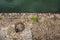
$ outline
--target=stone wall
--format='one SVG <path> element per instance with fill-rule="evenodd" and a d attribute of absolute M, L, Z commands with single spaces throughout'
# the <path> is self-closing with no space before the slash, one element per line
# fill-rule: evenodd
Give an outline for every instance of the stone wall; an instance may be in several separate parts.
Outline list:
<path fill-rule="evenodd" d="M 60 14 L 56 14 L 52 13 L 53 14 L 49 13 L 8 13 L 10 14 L 6 13 L 0 13 L 0 40 L 60 40 Z M 23 23 L 25 28 L 24 29 L 23 31 L 17 31 L 16 33 L 15 24 L 19 23 L 22 22 Z M 16 28 L 19 30 L 20 30 L 20 28 L 22 28 L 21 24 L 20 26 Z M 37 20 L 38 20 L 38 21 L 37 22 Z M 21 30 L 22 30 L 23 29 L 21 29 Z"/>

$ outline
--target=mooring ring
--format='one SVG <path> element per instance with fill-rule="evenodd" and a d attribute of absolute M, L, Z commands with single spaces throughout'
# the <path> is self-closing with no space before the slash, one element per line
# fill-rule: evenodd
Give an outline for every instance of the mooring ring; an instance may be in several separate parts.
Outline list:
<path fill-rule="evenodd" d="M 15 28 L 16 34 L 18 32 L 22 32 L 25 28 L 25 27 L 24 23 L 20 22 L 15 24 Z M 21 30 L 17 28 L 17 24 L 18 25 L 21 24 L 22 25 L 22 29 Z"/>

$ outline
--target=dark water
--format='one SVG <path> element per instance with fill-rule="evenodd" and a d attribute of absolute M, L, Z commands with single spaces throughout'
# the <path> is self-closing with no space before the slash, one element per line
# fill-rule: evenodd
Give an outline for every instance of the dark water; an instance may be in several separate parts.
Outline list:
<path fill-rule="evenodd" d="M 60 0 L 0 0 L 0 12 L 60 12 Z"/>

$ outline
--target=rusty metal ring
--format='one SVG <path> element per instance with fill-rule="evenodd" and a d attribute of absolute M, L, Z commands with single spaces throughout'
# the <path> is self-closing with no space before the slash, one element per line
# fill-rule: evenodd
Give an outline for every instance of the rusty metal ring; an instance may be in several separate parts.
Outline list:
<path fill-rule="evenodd" d="M 21 22 L 15 24 L 15 30 L 17 34 L 17 32 L 21 32 L 25 29 L 25 25 Z M 17 27 L 16 29 L 17 25 L 21 24 L 22 26 L 22 30 L 18 29 Z"/>

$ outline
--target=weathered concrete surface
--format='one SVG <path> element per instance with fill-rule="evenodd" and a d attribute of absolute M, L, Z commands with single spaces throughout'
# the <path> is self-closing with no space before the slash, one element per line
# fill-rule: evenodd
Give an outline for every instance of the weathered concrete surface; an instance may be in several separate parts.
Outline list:
<path fill-rule="evenodd" d="M 14 13 L 10 14 L 12 13 L 6 14 L 8 13 L 3 14 L 5 13 L 0 13 L 0 40 L 60 40 L 60 14 L 55 14 L 45 13 L 47 14 L 43 13 L 37 13 L 39 14 L 35 13 Z M 15 28 L 15 23 L 19 23 L 17 22 L 21 22 L 25 25 L 25 29 L 21 32 L 16 33 Z M 33 22 L 31 18 L 34 16 L 38 18 L 38 22 Z"/>

